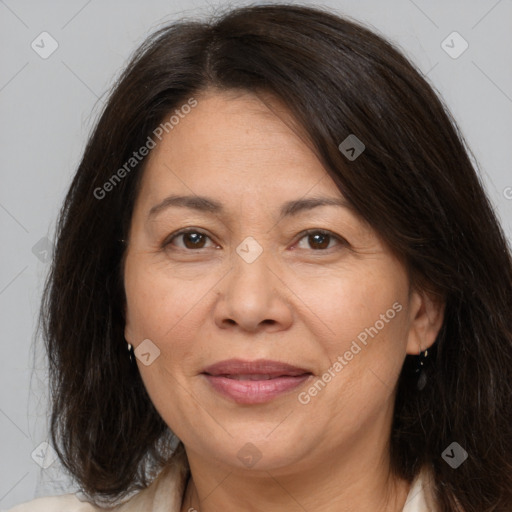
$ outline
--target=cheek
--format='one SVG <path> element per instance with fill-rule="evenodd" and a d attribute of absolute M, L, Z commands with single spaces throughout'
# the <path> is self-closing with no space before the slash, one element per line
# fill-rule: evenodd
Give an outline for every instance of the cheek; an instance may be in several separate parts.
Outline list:
<path fill-rule="evenodd" d="M 386 344 L 397 338 L 404 338 L 405 304 L 407 297 L 407 284 L 400 269 L 383 262 L 379 265 L 369 266 L 358 271 L 345 271 L 337 275 L 332 274 L 318 277 L 314 280 L 305 280 L 297 279 L 293 284 L 294 292 L 307 307 L 311 330 L 315 332 L 317 341 L 322 340 L 322 345 L 331 360 L 349 349 L 353 340 L 360 340 L 363 348 L 365 340 L 379 339 L 381 345 Z M 402 344 L 398 344 L 400 351 Z"/>
<path fill-rule="evenodd" d="M 199 334 L 208 317 L 208 304 L 211 300 L 211 294 L 218 277 L 212 273 L 200 279 L 189 280 L 170 275 L 169 268 L 137 262 L 129 266 L 125 275 L 125 286 L 127 298 L 127 331 L 135 348 L 145 339 L 149 339 L 158 348 L 159 354 L 152 364 L 147 366 L 137 361 L 140 373 L 147 389 L 155 404 L 162 412 L 170 407 L 180 409 L 179 400 L 182 394 L 189 401 L 189 395 L 183 392 L 188 386 L 186 379 L 194 376 L 198 365 L 198 356 L 206 354 L 198 346 L 205 338 Z"/>
<path fill-rule="evenodd" d="M 330 432 L 333 439 L 340 439 L 368 429 L 382 419 L 382 415 L 388 413 L 392 408 L 395 386 L 403 364 L 406 345 L 406 316 L 404 303 L 397 299 L 397 293 L 384 296 L 368 297 L 368 301 L 357 308 L 354 301 L 345 296 L 338 303 L 338 311 L 351 310 L 350 314 L 339 314 L 334 327 L 337 336 L 323 338 L 325 359 L 322 372 L 298 397 L 299 403 L 303 405 L 311 416 L 322 419 L 325 423 L 325 432 Z"/>
<path fill-rule="evenodd" d="M 406 303 L 408 296 L 407 281 L 398 267 L 385 265 L 361 272 L 345 272 L 336 279 L 325 279 L 321 281 L 321 294 L 318 287 L 308 286 L 301 289 L 303 299 L 315 315 L 322 322 L 317 321 L 316 341 L 323 354 L 322 372 L 319 377 L 322 382 L 315 381 L 300 397 L 299 402 L 309 407 L 311 413 L 332 418 L 327 422 L 333 425 L 345 424 L 347 429 L 359 430 L 364 418 L 376 418 L 385 403 L 389 403 L 405 357 L 407 324 Z"/>
<path fill-rule="evenodd" d="M 141 360 L 137 360 L 139 371 L 151 400 L 162 417 L 172 427 L 180 431 L 181 418 L 187 418 L 194 406 L 187 391 L 188 385 L 187 380 L 191 375 L 191 369 L 198 352 L 193 340 L 197 338 L 197 315 L 201 315 L 200 291 L 201 286 L 197 282 L 192 286 L 182 286 L 174 280 L 162 277 L 160 273 L 142 272 L 132 279 L 127 287 L 127 324 L 133 337 L 135 347 L 145 339 L 151 340 L 158 349 L 158 357 L 149 365 L 143 364 Z"/>
<path fill-rule="evenodd" d="M 184 325 L 190 325 L 196 311 L 201 309 L 201 301 L 216 282 L 213 277 L 193 280 L 177 278 L 169 272 L 169 268 L 161 268 L 157 265 L 144 265 L 136 261 L 133 265 L 127 265 L 127 271 L 125 275 L 125 285 L 127 300 L 127 322 L 135 342 L 147 338 L 154 339 L 156 343 L 161 343 L 183 330 Z"/>

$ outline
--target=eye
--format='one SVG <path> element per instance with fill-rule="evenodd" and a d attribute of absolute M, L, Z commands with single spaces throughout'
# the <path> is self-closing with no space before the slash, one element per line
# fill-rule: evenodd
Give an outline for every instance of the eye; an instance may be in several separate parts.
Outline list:
<path fill-rule="evenodd" d="M 209 236 L 202 232 L 194 228 L 190 228 L 186 229 L 183 229 L 167 238 L 162 245 L 165 247 L 169 245 L 174 245 L 181 249 L 200 249 L 207 248 L 205 245 L 207 240 L 211 240 Z M 180 238 L 182 243 L 180 244 L 172 243 L 176 240 L 180 240 Z"/>
<path fill-rule="evenodd" d="M 346 245 L 347 243 L 345 240 L 329 231 L 322 230 L 318 230 L 311 229 L 303 232 L 298 245 L 300 245 L 301 241 L 305 240 L 309 247 L 299 247 L 301 248 L 312 249 L 316 251 L 321 250 L 331 249 L 333 245 L 331 242 L 336 242 L 340 245 Z"/>
<path fill-rule="evenodd" d="M 301 233 L 297 246 L 302 249 L 311 249 L 315 251 L 319 251 L 331 249 L 337 244 L 342 246 L 348 244 L 345 240 L 331 232 L 325 230 L 311 229 Z M 164 241 L 162 245 L 163 248 L 173 245 L 179 249 L 188 250 L 195 250 L 208 248 L 207 241 L 212 242 L 211 238 L 203 232 L 194 228 L 186 228 L 173 234 Z M 304 247 L 304 242 L 310 246 Z M 176 244 L 176 240 L 182 241 Z M 214 245 L 212 247 L 219 247 Z"/>

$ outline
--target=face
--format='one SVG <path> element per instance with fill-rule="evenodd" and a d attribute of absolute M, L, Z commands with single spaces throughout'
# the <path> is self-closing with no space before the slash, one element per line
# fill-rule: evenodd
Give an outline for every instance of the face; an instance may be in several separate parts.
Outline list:
<path fill-rule="evenodd" d="M 257 459 L 257 468 L 284 472 L 289 468 L 309 468 L 330 458 L 378 450 L 389 438 L 395 386 L 406 353 L 417 353 L 432 343 L 439 326 L 422 295 L 410 289 L 407 272 L 373 230 L 346 205 L 342 195 L 278 101 L 264 102 L 252 95 L 210 91 L 196 97 L 198 104 L 169 131 L 149 156 L 132 219 L 124 271 L 127 302 L 125 338 L 136 347 L 137 363 L 150 398 L 169 427 L 184 442 L 189 458 L 201 453 L 201 458 L 238 469 L 249 468 Z"/>

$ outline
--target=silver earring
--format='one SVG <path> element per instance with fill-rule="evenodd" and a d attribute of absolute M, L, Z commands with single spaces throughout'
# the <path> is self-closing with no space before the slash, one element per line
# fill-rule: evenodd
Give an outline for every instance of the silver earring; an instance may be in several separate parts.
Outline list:
<path fill-rule="evenodd" d="M 425 369 L 426 364 L 428 355 L 428 349 L 418 355 L 418 363 L 415 371 L 418 376 L 417 385 L 417 389 L 420 391 L 424 389 L 426 385 L 427 381 L 427 375 Z"/>
<path fill-rule="evenodd" d="M 129 343 L 127 343 L 128 352 L 129 352 L 130 363 L 133 363 L 134 361 L 134 353 L 133 346 Z"/>

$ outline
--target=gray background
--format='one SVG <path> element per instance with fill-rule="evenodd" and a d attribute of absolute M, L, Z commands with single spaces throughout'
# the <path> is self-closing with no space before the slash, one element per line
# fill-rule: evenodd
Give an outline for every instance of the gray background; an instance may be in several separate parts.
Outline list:
<path fill-rule="evenodd" d="M 119 74 L 129 55 L 147 35 L 162 24 L 184 16 L 195 17 L 213 12 L 216 6 L 228 6 L 227 2 L 156 0 L 144 2 L 112 0 L 30 1 L 0 0 L 0 141 L 0 220 L 2 237 L 0 275 L 1 348 L 0 367 L 0 510 L 37 496 L 63 492 L 69 488 L 58 462 L 52 463 L 52 451 L 39 446 L 47 439 L 46 406 L 47 397 L 45 364 L 40 341 L 35 334 L 35 324 L 43 282 L 47 271 L 57 213 L 90 131 L 103 104 L 104 94 Z M 369 24 L 378 32 L 397 43 L 418 66 L 440 93 L 453 113 L 479 165 L 488 193 L 500 216 L 508 238 L 512 240 L 512 122 L 512 69 L 510 55 L 512 48 L 512 0 L 434 1 L 419 0 L 365 1 L 333 0 L 322 4 Z M 470 45 L 457 59 L 448 55 L 440 43 L 456 30 Z M 49 38 L 42 44 L 40 35 L 45 30 L 58 42 L 58 49 L 45 60 L 31 47 L 31 43 L 50 48 Z M 462 47 L 456 39 L 453 44 L 454 51 Z M 247 2 L 230 2 L 239 6 Z"/>

